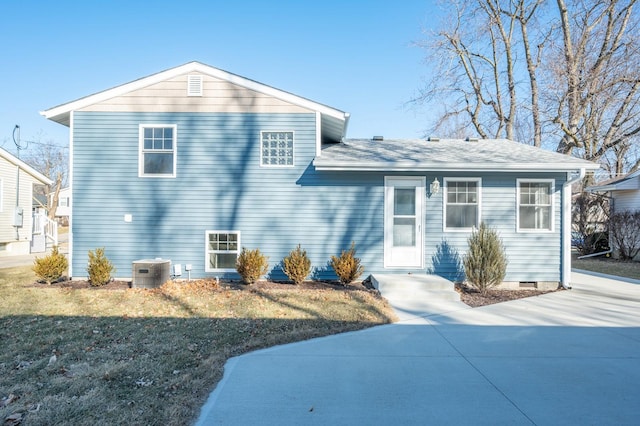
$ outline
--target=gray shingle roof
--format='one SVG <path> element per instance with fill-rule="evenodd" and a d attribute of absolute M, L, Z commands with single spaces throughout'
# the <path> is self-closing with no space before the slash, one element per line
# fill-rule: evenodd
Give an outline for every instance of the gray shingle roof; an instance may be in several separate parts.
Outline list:
<path fill-rule="evenodd" d="M 571 171 L 582 168 L 594 170 L 600 167 L 595 163 L 504 139 L 483 139 L 475 141 L 469 141 L 457 139 L 441 139 L 437 141 L 431 141 L 416 139 L 386 139 L 382 141 L 375 141 L 367 139 L 346 139 L 342 143 L 323 146 L 321 153 L 314 161 L 314 166 L 319 170 L 360 170 L 405 171 L 437 170 L 448 171 L 479 171 L 484 170 L 505 171 Z"/>

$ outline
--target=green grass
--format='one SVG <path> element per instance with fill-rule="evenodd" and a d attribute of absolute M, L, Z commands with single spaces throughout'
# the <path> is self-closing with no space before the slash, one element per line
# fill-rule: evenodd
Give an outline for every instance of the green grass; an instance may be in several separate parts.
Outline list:
<path fill-rule="evenodd" d="M 393 314 L 384 300 L 367 291 L 305 290 L 245 290 L 215 289 L 212 282 L 195 282 L 153 290 L 131 289 L 126 290 L 72 289 L 42 285 L 32 286 L 35 278 L 29 267 L 0 269 L 0 421 L 17 415 L 25 425 L 95 425 L 99 424 L 176 425 L 193 424 L 210 392 L 221 378 L 227 358 L 260 348 L 368 327 L 393 321 Z"/>
<path fill-rule="evenodd" d="M 611 258 L 603 257 L 598 257 L 582 259 L 578 259 L 574 254 L 572 261 L 572 268 L 581 269 L 589 271 L 618 276 L 635 279 L 640 279 L 640 262 L 620 261 Z"/>

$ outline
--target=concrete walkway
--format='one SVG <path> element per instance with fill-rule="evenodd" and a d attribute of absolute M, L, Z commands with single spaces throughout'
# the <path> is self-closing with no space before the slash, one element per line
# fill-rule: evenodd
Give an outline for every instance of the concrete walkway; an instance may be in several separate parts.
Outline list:
<path fill-rule="evenodd" d="M 474 309 L 463 308 L 438 315 L 413 316 L 399 323 L 262 350 L 231 359 L 227 363 L 224 376 L 203 408 L 197 425 L 483 425 L 565 425 L 640 425 L 640 285 L 581 274 L 573 274 L 573 289 Z"/>

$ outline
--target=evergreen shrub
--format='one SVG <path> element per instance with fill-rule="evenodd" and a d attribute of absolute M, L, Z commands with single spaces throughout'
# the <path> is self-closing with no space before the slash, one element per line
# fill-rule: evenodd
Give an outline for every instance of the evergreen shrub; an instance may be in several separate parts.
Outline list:
<path fill-rule="evenodd" d="M 364 268 L 361 264 L 361 260 L 355 256 L 356 254 L 355 244 L 353 241 L 350 249 L 346 251 L 343 250 L 339 257 L 331 256 L 330 266 L 332 267 L 342 284 L 346 285 L 352 282 L 362 275 L 364 271 Z"/>
<path fill-rule="evenodd" d="M 68 267 L 68 262 L 65 256 L 58 251 L 58 246 L 54 246 L 50 254 L 42 258 L 37 258 L 34 260 L 34 264 L 32 268 L 39 280 L 46 282 L 46 284 L 50 285 L 54 282 L 59 280 L 65 273 Z"/>
<path fill-rule="evenodd" d="M 261 253 L 259 249 L 250 250 L 243 248 L 236 262 L 236 269 L 245 284 L 252 284 L 258 281 L 262 275 L 266 274 L 268 270 L 268 258 Z"/>
<path fill-rule="evenodd" d="M 288 278 L 294 282 L 294 284 L 300 284 L 304 281 L 311 271 L 311 262 L 307 255 L 306 251 L 302 249 L 299 244 L 296 249 L 292 250 L 287 257 L 284 258 L 283 263 L 283 269 Z"/>
<path fill-rule="evenodd" d="M 115 268 L 108 258 L 105 255 L 104 248 L 96 248 L 95 251 L 89 251 L 88 254 L 89 261 L 88 262 L 87 270 L 90 286 L 102 286 L 108 283 L 112 279 L 112 274 L 115 270 Z"/>
<path fill-rule="evenodd" d="M 469 249 L 463 260 L 463 263 L 467 279 L 472 286 L 476 288 L 485 296 L 489 288 L 499 285 L 503 280 L 506 274 L 507 260 L 505 250 L 502 241 L 496 231 L 481 223 L 479 229 L 473 231 L 468 240 Z"/>

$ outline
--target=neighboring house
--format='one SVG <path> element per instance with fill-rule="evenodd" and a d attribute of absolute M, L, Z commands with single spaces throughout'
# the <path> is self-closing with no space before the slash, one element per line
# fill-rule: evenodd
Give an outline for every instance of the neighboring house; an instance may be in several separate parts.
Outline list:
<path fill-rule="evenodd" d="M 628 211 L 640 211 L 640 169 L 621 177 L 608 180 L 587 188 L 586 191 L 594 192 L 607 193 L 610 198 L 611 214 Z M 613 242 L 610 239 L 610 247 Z M 615 247 L 612 247 L 614 252 L 615 255 Z"/>
<path fill-rule="evenodd" d="M 71 192 L 69 187 L 60 190 L 59 194 L 57 207 L 55 213 L 55 217 L 58 222 L 63 226 L 67 226 L 69 221 L 69 217 L 71 213 L 71 197 L 70 199 Z M 53 193 L 48 196 L 53 199 L 54 195 Z"/>
<path fill-rule="evenodd" d="M 44 117 L 70 127 L 72 209 L 70 235 L 71 275 L 78 278 L 86 275 L 87 252 L 101 246 L 116 267 L 118 278 L 130 278 L 133 260 L 163 258 L 182 265 L 191 265 L 191 277 L 238 277 L 233 267 L 241 247 L 258 248 L 269 257 L 271 278 L 284 279 L 280 261 L 299 244 L 306 249 L 314 267 L 313 278 L 335 278 L 327 261 L 354 243 L 367 273 L 433 273 L 452 279 L 462 279 L 461 263 L 472 229 L 483 221 L 496 228 L 504 241 L 509 259 L 506 282 L 567 283 L 570 272 L 570 183 L 599 166 L 593 163 L 505 140 L 426 140 L 344 139 L 350 114 L 196 61 L 43 111 Z"/>
<path fill-rule="evenodd" d="M 33 210 L 36 214 L 40 209 L 34 207 L 34 185 L 50 185 L 52 181 L 15 156 L 0 147 L 0 256 L 8 256 L 43 251 L 43 245 L 39 243 L 46 241 L 41 224 L 40 215 L 32 215 Z M 33 240 L 38 240 L 37 248 L 32 247 Z"/>

